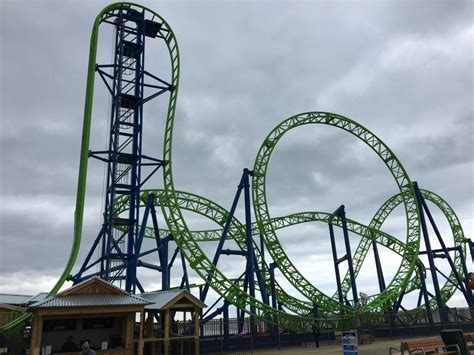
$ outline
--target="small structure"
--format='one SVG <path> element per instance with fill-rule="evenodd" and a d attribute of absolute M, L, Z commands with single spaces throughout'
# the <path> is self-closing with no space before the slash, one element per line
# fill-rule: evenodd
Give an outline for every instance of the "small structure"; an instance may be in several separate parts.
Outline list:
<path fill-rule="evenodd" d="M 142 353 L 143 348 L 143 355 L 154 355 L 161 354 L 165 355 L 174 354 L 190 354 L 199 355 L 199 316 L 202 310 L 206 305 L 186 290 L 170 290 L 166 291 L 153 292 L 140 294 L 139 296 L 151 302 L 145 308 L 146 315 L 145 316 L 144 336 L 138 354 Z M 181 320 L 177 320 L 181 312 Z"/>
<path fill-rule="evenodd" d="M 34 296 L 28 295 L 8 294 L 0 293 L 0 304 L 6 304 L 19 306 L 25 304 Z"/>
<path fill-rule="evenodd" d="M 88 341 L 97 354 L 130 355 L 134 353 L 134 330 L 139 341 L 143 322 L 144 307 L 150 303 L 144 299 L 127 293 L 120 289 L 97 277 L 94 277 L 76 285 L 54 296 L 34 304 L 27 309 L 33 313 L 31 344 L 31 355 L 45 354 L 60 353 L 77 355 L 80 347 L 84 341 Z M 68 346 L 69 351 L 64 352 L 63 345 L 72 336 L 73 348 L 77 347 L 77 352 Z M 137 318 L 141 319 L 137 330 L 135 326 Z"/>
<path fill-rule="evenodd" d="M 175 290 L 144 293 L 138 296 L 132 295 L 95 276 L 54 296 L 40 300 L 28 307 L 28 311 L 33 312 L 31 343 L 31 355 L 62 353 L 66 355 L 77 355 L 83 342 L 88 341 L 97 354 L 125 355 L 134 354 L 142 355 L 199 354 L 199 316 L 205 304 L 185 290 Z"/>
<path fill-rule="evenodd" d="M 12 321 L 22 315 L 26 310 L 26 308 L 19 306 L 7 304 L 1 304 L 0 302 L 0 327 Z"/>
<path fill-rule="evenodd" d="M 26 310 L 26 306 L 28 303 L 28 301 L 33 297 L 29 295 L 7 294 L 3 294 L 3 292 L 0 296 L 0 327 L 12 321 L 23 314 Z"/>

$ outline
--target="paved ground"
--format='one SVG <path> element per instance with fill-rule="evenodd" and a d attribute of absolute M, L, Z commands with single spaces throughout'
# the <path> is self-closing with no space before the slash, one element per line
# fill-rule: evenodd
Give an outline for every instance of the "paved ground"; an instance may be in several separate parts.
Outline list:
<path fill-rule="evenodd" d="M 342 355 L 342 345 L 333 343 L 329 347 L 327 343 L 322 343 L 319 348 L 315 348 L 313 344 L 307 346 L 309 347 L 286 348 L 261 351 L 254 351 L 253 353 L 257 355 L 268 355 L 273 354 L 282 355 L 311 354 L 328 355 L 335 354 Z M 359 355 L 389 355 L 389 347 L 400 347 L 401 339 L 393 339 L 391 340 L 377 340 L 370 344 L 365 344 L 359 345 Z M 247 353 L 240 352 L 232 354 L 252 354 L 252 352 L 245 352 Z"/>

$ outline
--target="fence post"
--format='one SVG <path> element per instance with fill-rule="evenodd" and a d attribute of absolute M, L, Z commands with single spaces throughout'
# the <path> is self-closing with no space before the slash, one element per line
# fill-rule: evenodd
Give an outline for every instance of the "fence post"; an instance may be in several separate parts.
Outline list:
<path fill-rule="evenodd" d="M 390 332 L 391 337 L 393 340 L 393 328 L 395 321 L 396 320 L 392 318 L 392 311 L 388 311 L 389 318 Z"/>
<path fill-rule="evenodd" d="M 221 317 L 219 320 L 219 327 L 220 331 L 219 332 L 221 343 L 221 353 L 225 352 L 224 351 L 224 347 L 223 330 L 223 320 Z"/>
<path fill-rule="evenodd" d="M 250 322 L 249 324 L 250 332 L 251 348 L 251 352 L 253 355 L 254 345 L 254 323 L 255 325 L 253 316 L 249 318 Z"/>
<path fill-rule="evenodd" d="M 276 330 L 278 342 L 278 349 L 281 350 L 281 345 L 280 332 L 280 328 L 281 327 L 277 326 L 277 332 Z M 278 321 L 278 326 L 280 323 L 278 319 Z"/>
<path fill-rule="evenodd" d="M 304 319 L 302 319 L 303 331 L 303 335 L 304 345 L 305 349 L 307 347 L 306 332 L 307 334 L 306 329 L 306 323 Z"/>

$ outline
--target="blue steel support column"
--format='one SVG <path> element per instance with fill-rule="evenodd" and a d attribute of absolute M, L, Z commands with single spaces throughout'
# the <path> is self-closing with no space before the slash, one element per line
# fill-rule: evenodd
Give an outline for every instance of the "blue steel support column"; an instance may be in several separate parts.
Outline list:
<path fill-rule="evenodd" d="M 239 185 L 230 210 L 229 215 L 225 224 L 218 246 L 214 255 L 213 261 L 213 265 L 217 266 L 218 261 L 225 241 L 238 203 L 240 196 L 242 190 L 244 186 L 244 174 L 241 178 Z M 205 301 L 209 289 L 209 285 L 210 284 L 206 283 L 202 292 L 199 299 L 203 302 Z M 208 277 L 209 281 L 212 276 L 211 272 Z"/>
<path fill-rule="evenodd" d="M 227 348 L 229 339 L 229 305 L 228 301 L 224 301 L 223 310 L 222 308 L 223 314 L 224 342 L 224 352 Z"/>
<path fill-rule="evenodd" d="M 252 298 L 255 298 L 255 281 L 254 276 L 255 272 L 254 268 L 255 264 L 254 260 L 253 243 L 251 225 L 250 185 L 249 182 L 250 171 L 244 168 L 243 173 L 244 196 L 245 210 L 245 223 L 246 235 L 247 257 L 247 271 L 248 277 L 249 293 Z M 255 314 L 255 308 L 251 305 L 251 312 Z"/>
<path fill-rule="evenodd" d="M 199 326 L 200 330 L 200 334 L 204 335 L 204 323 L 201 321 L 200 320 Z M 199 299 L 201 300 L 203 299 L 202 295 L 203 291 L 203 288 L 201 284 L 199 287 Z M 200 310 L 200 319 L 203 320 L 203 315 L 204 313 L 202 307 Z"/>
<path fill-rule="evenodd" d="M 76 283 L 76 280 L 81 278 L 82 274 L 88 269 L 87 267 L 90 260 L 97 247 L 98 243 L 102 240 L 103 242 L 103 226 L 100 231 L 86 257 L 78 272 L 73 278 L 74 283 Z M 102 276 L 103 270 L 102 268 L 103 264 L 103 259 L 99 260 L 101 266 L 99 276 Z"/>
<path fill-rule="evenodd" d="M 399 310 L 401 306 L 402 301 L 405 295 L 406 290 L 404 290 L 400 295 L 396 302 L 395 301 L 393 309 L 396 314 Z"/>
<path fill-rule="evenodd" d="M 431 213 L 426 203 L 426 202 L 421 193 L 420 194 L 421 202 L 424 210 L 437 237 L 445 256 L 449 263 L 452 271 L 455 276 L 460 289 L 464 296 L 469 307 L 473 307 L 472 298 L 470 294 L 468 293 L 467 288 L 464 282 L 462 277 L 460 276 L 448 250 Z M 467 277 L 467 274 L 464 276 Z"/>
<path fill-rule="evenodd" d="M 342 222 L 344 239 L 345 241 L 346 255 L 348 263 L 349 273 L 351 281 L 351 285 L 353 297 L 353 304 L 355 308 L 358 303 L 358 295 L 356 285 L 355 275 L 352 261 L 352 257 L 348 232 L 346 215 L 345 212 L 345 206 L 341 205 L 339 209 L 338 209 L 340 218 L 341 216 Z"/>
<path fill-rule="evenodd" d="M 252 244 L 252 249 L 254 264 L 254 270 L 257 277 L 257 281 L 259 286 L 259 289 L 261 294 L 262 300 L 265 304 L 269 305 L 269 297 L 265 286 L 265 282 L 264 278 L 263 271 L 258 264 L 255 252 Z"/>
<path fill-rule="evenodd" d="M 130 292 L 134 294 L 136 292 L 137 276 L 137 267 L 141 249 L 149 214 L 151 207 L 153 204 L 155 196 L 154 194 L 149 194 L 147 197 L 147 201 L 141 225 L 140 231 L 138 235 L 134 249 L 131 254 L 129 254 L 128 264 L 127 271 L 127 278 L 129 278 L 131 282 L 131 288 Z"/>
<path fill-rule="evenodd" d="M 254 258 L 254 251 L 253 246 L 252 231 L 250 191 L 250 184 L 249 177 L 252 173 L 246 167 L 243 171 L 244 183 L 244 192 L 245 214 L 246 235 L 247 255 L 247 268 L 249 291 L 249 295 L 253 298 L 255 298 L 255 268 L 256 262 Z M 255 319 L 252 315 L 250 318 L 250 332 L 252 339 L 256 333 L 256 324 Z M 250 309 L 251 313 L 255 314 L 256 312 L 255 306 L 251 303 Z"/>
<path fill-rule="evenodd" d="M 184 256 L 182 252 L 180 252 L 181 261 L 182 265 L 183 272 L 182 281 L 180 287 L 181 288 L 185 287 L 185 289 L 189 291 L 190 289 L 189 280 L 187 271 L 186 262 Z"/>
<path fill-rule="evenodd" d="M 469 247 L 469 249 L 471 257 L 471 261 L 474 262 L 474 242 L 470 239 L 467 240 Z"/>
<path fill-rule="evenodd" d="M 413 182 L 414 189 L 416 194 L 417 202 L 420 212 L 419 216 L 425 243 L 426 250 L 427 254 L 434 288 L 435 292 L 435 297 L 437 304 L 439 310 L 444 309 L 444 303 L 443 303 L 438 279 L 432 251 L 431 244 L 425 219 L 423 211 L 422 200 L 421 192 L 418 187 L 417 182 Z"/>
<path fill-rule="evenodd" d="M 160 233 L 159 232 L 159 228 L 156 214 L 156 210 L 153 204 L 151 207 L 151 213 L 153 226 L 155 238 L 156 248 L 158 252 L 158 256 L 160 263 L 160 265 L 163 265 L 162 249 Z"/>
<path fill-rule="evenodd" d="M 161 244 L 162 252 L 163 264 L 161 264 L 162 274 L 162 290 L 169 290 L 170 288 L 170 280 L 168 263 L 169 253 L 169 242 L 172 238 L 171 235 L 170 235 L 165 238 L 163 238 Z"/>
<path fill-rule="evenodd" d="M 105 273 L 106 265 L 107 260 L 103 257 L 106 255 L 106 239 L 107 241 L 106 232 L 106 228 L 107 226 L 105 222 L 102 225 L 102 226 L 101 230 L 98 236 L 98 238 L 100 237 L 102 242 L 101 244 L 100 271 L 100 275 L 99 273 L 100 278 L 105 279 L 106 275 Z M 90 251 L 91 255 L 89 258 L 89 260 L 92 255 L 94 251 L 95 247 L 93 246 Z M 89 261 L 86 262 L 84 262 L 83 267 L 85 267 Z M 99 239 L 96 239 L 97 243 L 99 243 Z M 104 221 L 105 219 L 105 214 L 104 216 Z"/>
<path fill-rule="evenodd" d="M 245 314 L 244 310 L 240 309 L 237 308 L 238 328 L 238 330 L 239 334 L 243 332 L 243 328 L 245 319 Z M 244 274 L 244 292 L 247 293 L 248 287 L 248 274 L 247 269 Z"/>
<path fill-rule="evenodd" d="M 433 320 L 431 312 L 431 309 L 429 301 L 428 292 L 425 280 L 425 270 L 423 270 L 423 266 L 421 262 L 417 265 L 418 269 L 418 273 L 420 278 L 421 288 L 420 292 L 422 293 L 429 322 L 429 324 L 433 324 Z"/>
<path fill-rule="evenodd" d="M 255 269 L 257 270 L 257 274 L 259 286 L 259 288 L 261 292 L 263 302 L 268 305 L 270 304 L 269 296 L 267 290 L 265 286 L 265 278 L 264 276 L 266 271 L 265 270 L 266 265 L 265 262 L 265 246 L 263 237 L 260 234 L 260 241 L 261 259 L 261 264 L 260 266 L 258 265 L 256 256 L 254 251 Z"/>
<path fill-rule="evenodd" d="M 385 290 L 386 286 L 384 278 L 383 272 L 378 251 L 377 243 L 374 241 L 372 241 L 372 245 L 373 249 L 375 262 L 376 266 L 379 288 L 380 292 L 382 292 Z"/>
<path fill-rule="evenodd" d="M 339 266 L 335 241 L 333 225 L 329 222 L 329 229 L 333 259 L 335 270 L 336 280 L 338 295 L 339 302 L 342 304 L 344 303 L 343 292 L 342 293 L 341 281 L 340 277 Z"/>

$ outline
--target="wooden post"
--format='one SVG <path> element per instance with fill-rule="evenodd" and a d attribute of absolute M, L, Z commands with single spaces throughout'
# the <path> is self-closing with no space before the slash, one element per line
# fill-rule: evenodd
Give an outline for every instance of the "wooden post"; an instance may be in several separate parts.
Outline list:
<path fill-rule="evenodd" d="M 126 317 L 125 337 L 124 342 L 125 349 L 132 349 L 133 336 L 134 324 L 134 314 L 128 314 Z"/>
<path fill-rule="evenodd" d="M 145 315 L 145 311 L 144 309 L 141 313 L 140 311 L 140 324 L 138 341 L 137 346 L 138 347 L 137 351 L 137 355 L 143 355 L 144 342 L 143 337 L 144 321 Z"/>
<path fill-rule="evenodd" d="M 199 316 L 200 312 L 198 307 L 194 307 L 194 333 L 195 351 L 195 355 L 199 355 L 199 349 L 200 351 L 199 344 Z"/>
<path fill-rule="evenodd" d="M 37 314 L 33 316 L 32 328 L 31 345 L 31 355 L 40 355 L 41 353 L 41 345 L 42 335 L 43 321 L 42 317 Z"/>
<path fill-rule="evenodd" d="M 154 319 L 154 315 L 152 311 L 148 311 L 148 315 L 145 322 L 145 332 L 144 337 L 146 338 L 150 338 L 154 337 L 153 335 Z"/>
<path fill-rule="evenodd" d="M 164 315 L 165 317 L 165 327 L 164 351 L 164 355 L 170 355 L 170 310 L 168 309 L 167 308 Z"/>

